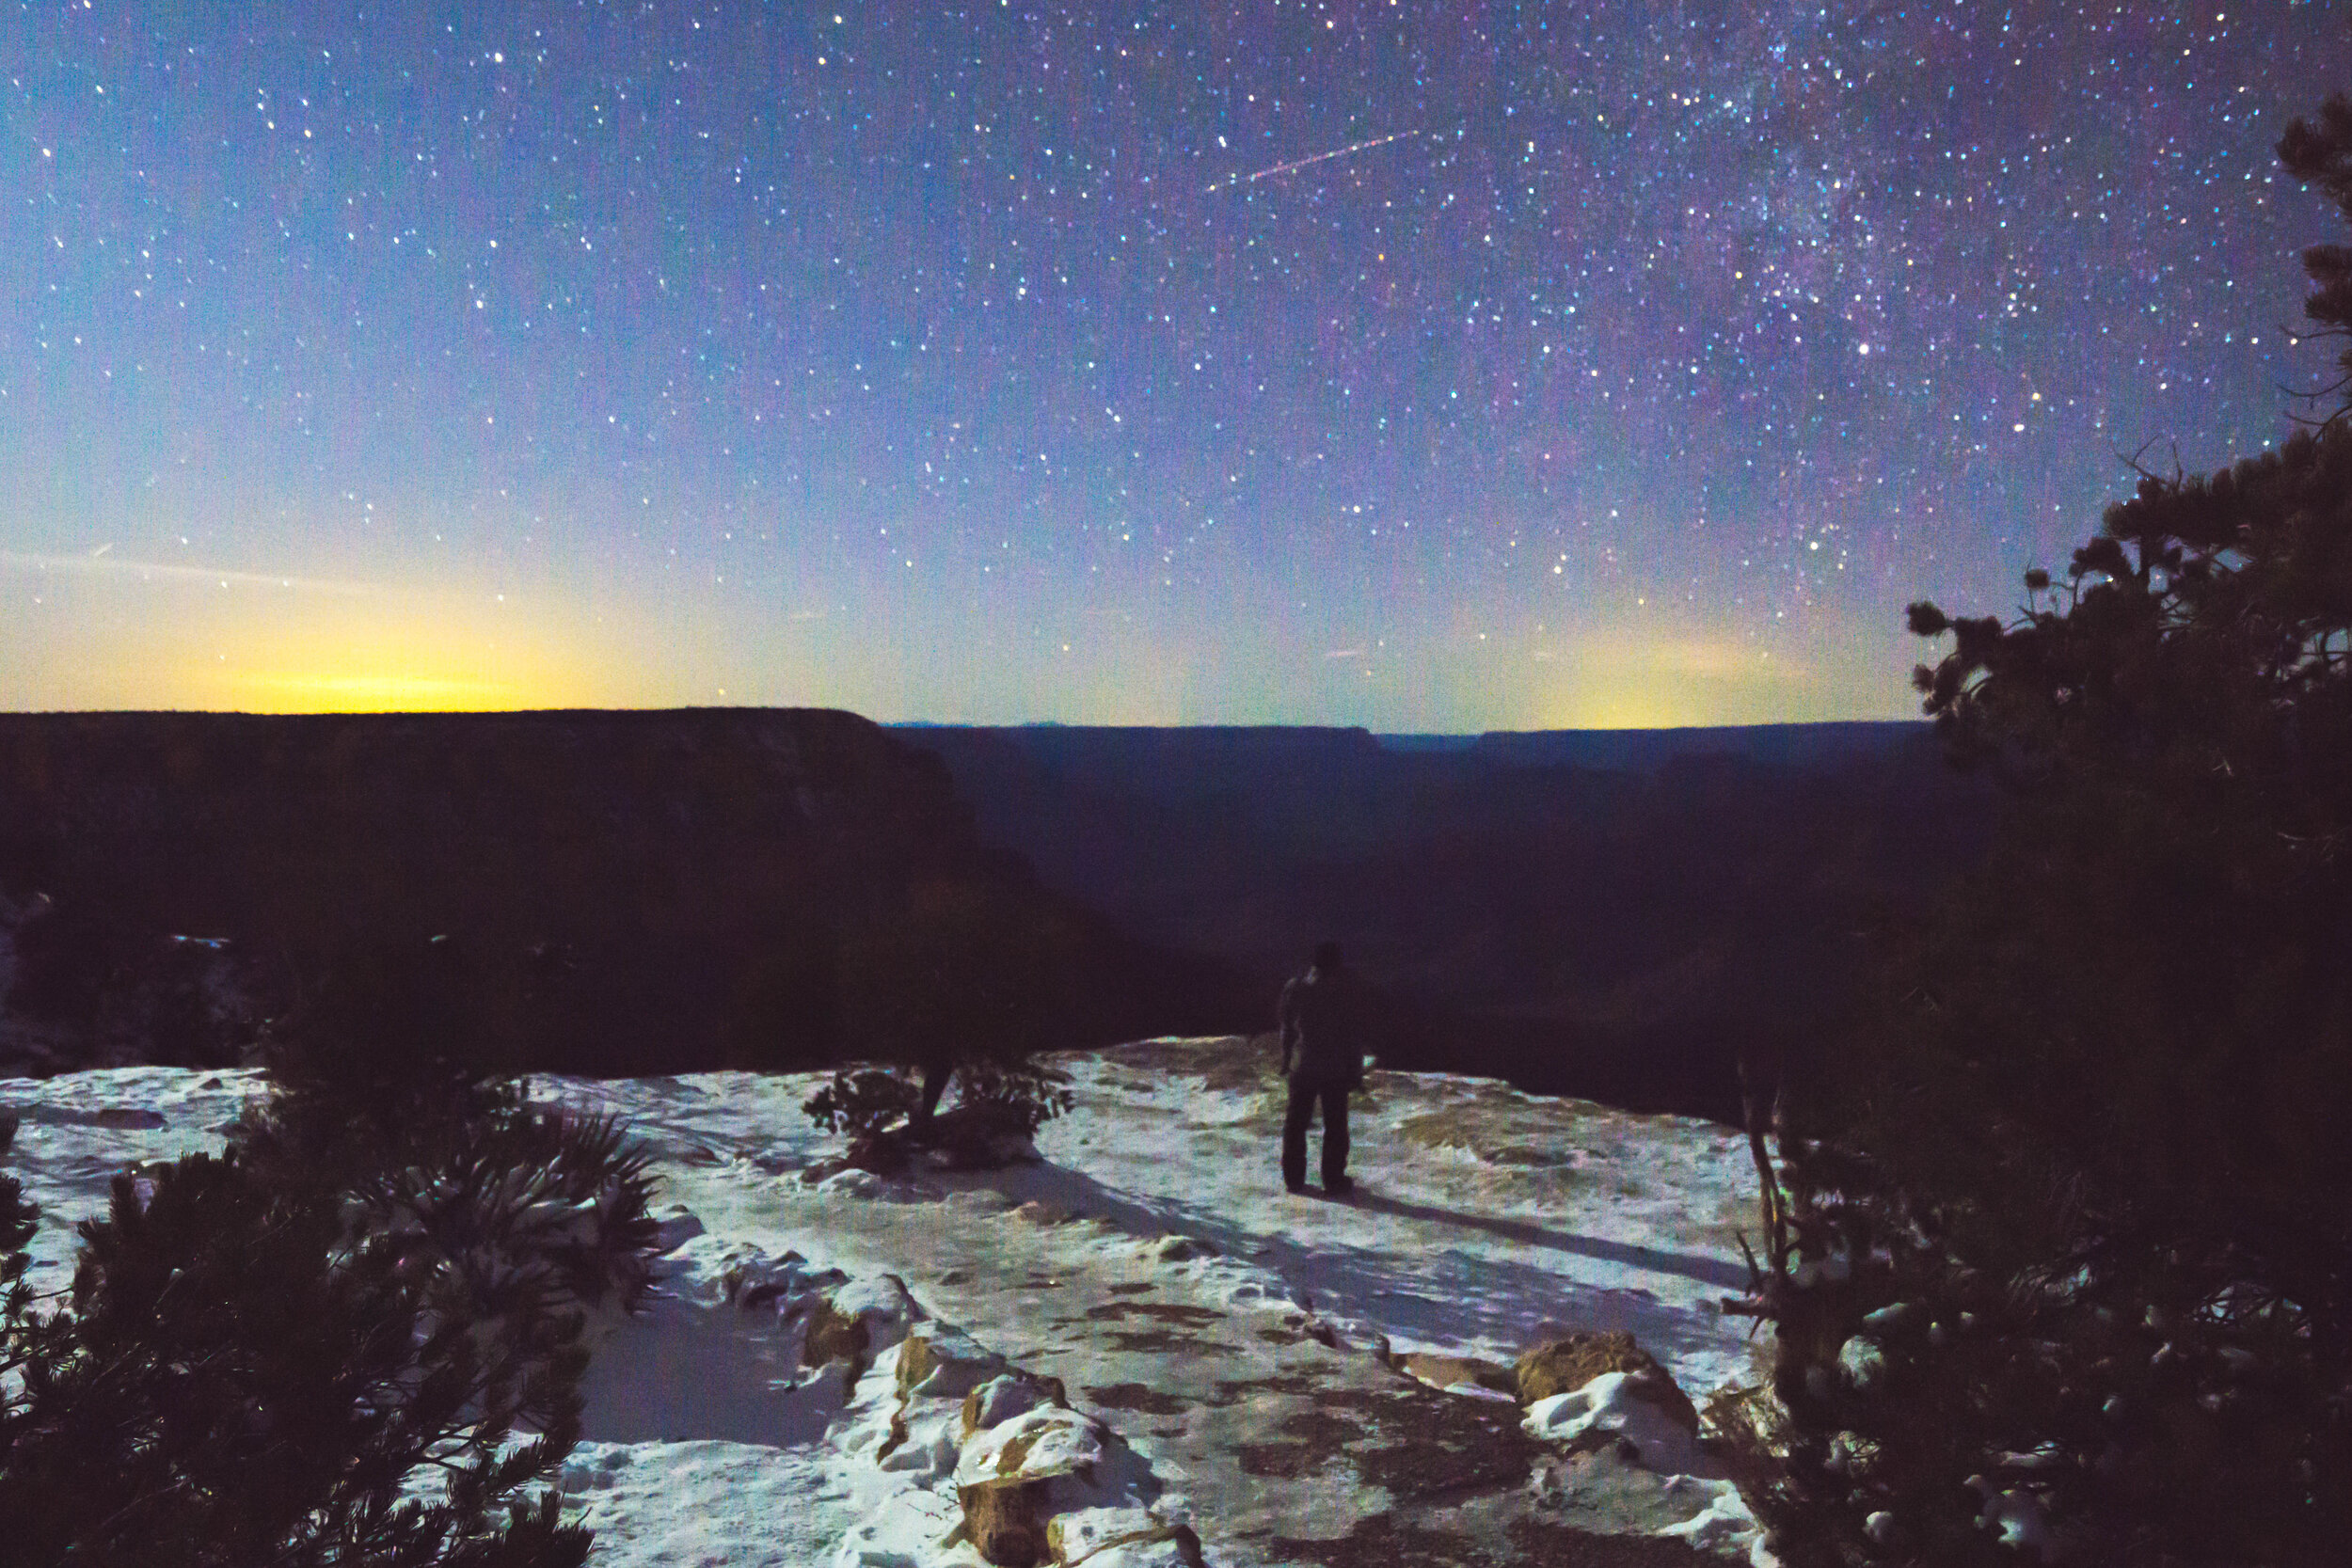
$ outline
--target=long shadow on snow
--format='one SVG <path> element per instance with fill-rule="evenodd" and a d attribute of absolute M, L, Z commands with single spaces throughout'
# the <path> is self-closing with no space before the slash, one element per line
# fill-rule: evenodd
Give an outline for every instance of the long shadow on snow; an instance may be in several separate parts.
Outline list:
<path fill-rule="evenodd" d="M 1471 1338 L 1521 1348 L 1553 1328 L 1625 1329 L 1670 1366 L 1688 1354 L 1720 1354 L 1722 1340 L 1691 1310 L 1660 1303 L 1644 1289 L 1581 1283 L 1544 1267 L 1421 1246 L 1419 1271 L 1401 1265 L 1392 1250 L 1332 1242 L 1307 1245 L 1276 1229 L 1254 1229 L 1220 1210 L 1110 1188 L 1080 1170 L 1042 1161 L 950 1183 L 960 1188 L 992 1187 L 1012 1201 L 1044 1200 L 1077 1215 L 1098 1216 L 1142 1239 L 1170 1232 L 1208 1242 L 1222 1253 L 1272 1272 L 1320 1311 L 1359 1319 L 1391 1336 L 1446 1344 Z M 1357 1205 L 1387 1208 L 1402 1218 L 1467 1227 L 1614 1264 L 1740 1285 L 1745 1274 L 1713 1260 L 1390 1199 L 1370 1203 L 1359 1195 Z M 1276 1193 L 1264 1200 L 1265 1219 L 1279 1223 L 1288 1198 Z"/>
<path fill-rule="evenodd" d="M 1546 1247 L 1656 1272 L 1677 1274 L 1705 1283 L 1743 1290 L 1748 1282 L 1745 1269 L 1722 1259 L 1610 1241 L 1546 1228 L 1527 1222 L 1475 1214 L 1408 1201 L 1359 1189 L 1350 1202 L 1352 1207 L 1388 1212 L 1405 1217 L 1473 1228 L 1522 1244 Z"/>

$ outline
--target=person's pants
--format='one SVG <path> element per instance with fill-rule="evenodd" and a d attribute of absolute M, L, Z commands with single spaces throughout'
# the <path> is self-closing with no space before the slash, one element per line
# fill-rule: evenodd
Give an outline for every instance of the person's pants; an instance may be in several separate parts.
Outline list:
<path fill-rule="evenodd" d="M 920 1120 L 928 1121 L 934 1114 L 938 1103 L 954 1072 L 954 1064 L 952 1060 L 926 1063 L 923 1071 Z"/>
<path fill-rule="evenodd" d="M 1344 1084 L 1290 1083 L 1282 1136 L 1281 1164 L 1286 1185 L 1296 1186 L 1305 1180 L 1307 1130 L 1318 1100 L 1322 1110 L 1323 1127 L 1321 1172 L 1327 1187 L 1344 1176 L 1349 1146 L 1347 1120 L 1349 1086 Z"/>

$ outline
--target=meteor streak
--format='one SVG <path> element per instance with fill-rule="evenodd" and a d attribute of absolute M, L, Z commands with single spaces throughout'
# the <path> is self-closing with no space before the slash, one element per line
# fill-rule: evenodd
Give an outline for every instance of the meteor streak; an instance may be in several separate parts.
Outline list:
<path fill-rule="evenodd" d="M 1281 163 L 1253 173 L 1232 177 L 1206 187 L 1204 194 L 1213 194 L 1218 191 L 1284 174 L 1308 166 L 1380 147 L 1398 140 L 1423 134 L 1422 130 L 1416 129 L 1366 140 L 1327 151 Z"/>

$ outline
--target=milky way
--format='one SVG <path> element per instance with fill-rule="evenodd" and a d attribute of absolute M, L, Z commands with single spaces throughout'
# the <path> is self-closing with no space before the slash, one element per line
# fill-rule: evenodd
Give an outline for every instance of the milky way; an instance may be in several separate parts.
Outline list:
<path fill-rule="evenodd" d="M 160 7 L 27 5 L 0 21 L 0 702 L 16 707 L 823 704 L 893 720 L 1330 722 L 1422 731 L 1885 716 L 1911 712 L 1903 602 L 2002 610 L 2026 566 L 2062 561 L 2141 465 L 2209 468 L 2275 441 L 2330 356 L 2295 342 L 2301 245 L 2339 238 L 2320 202 L 2275 173 L 2286 121 L 2352 83 L 2352 32 L 2323 4 L 1784 4 L 1703 0 L 1584 4 L 594 5 Z"/>

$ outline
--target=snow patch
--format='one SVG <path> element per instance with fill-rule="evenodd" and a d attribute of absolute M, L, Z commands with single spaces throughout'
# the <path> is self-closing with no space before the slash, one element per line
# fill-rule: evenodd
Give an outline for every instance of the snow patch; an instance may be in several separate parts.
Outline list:
<path fill-rule="evenodd" d="M 1551 1395 L 1530 1404 L 1522 1420 L 1523 1428 L 1537 1438 L 1558 1442 L 1571 1441 L 1595 1431 L 1613 1433 L 1638 1449 L 1643 1466 L 1665 1475 L 1687 1475 L 1703 1467 L 1693 1433 L 1657 1403 L 1640 1395 L 1635 1373 L 1611 1372 L 1597 1376 L 1579 1389 Z"/>

